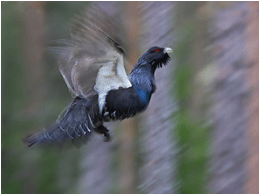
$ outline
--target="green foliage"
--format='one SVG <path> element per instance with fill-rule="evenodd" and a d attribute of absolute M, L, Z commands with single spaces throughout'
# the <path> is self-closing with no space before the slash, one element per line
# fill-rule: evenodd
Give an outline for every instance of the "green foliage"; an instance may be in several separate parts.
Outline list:
<path fill-rule="evenodd" d="M 202 68 L 202 64 L 197 64 L 193 57 L 195 52 L 194 51 L 201 48 L 196 48 L 196 42 L 198 38 L 198 31 L 203 30 L 198 28 L 199 23 L 196 17 L 196 13 L 198 4 L 187 5 L 187 3 L 179 3 L 177 18 L 178 28 L 177 35 L 179 41 L 175 51 L 178 66 L 177 66 L 175 74 L 176 84 L 174 91 L 179 101 L 179 111 L 176 117 L 176 130 L 181 150 L 179 160 L 179 167 L 178 171 L 181 182 L 181 186 L 180 193 L 205 193 L 206 166 L 207 162 L 208 136 L 209 126 L 205 125 L 205 117 L 201 111 L 202 107 L 204 107 L 203 100 L 195 99 L 195 94 L 200 93 L 205 93 L 201 89 L 197 88 L 197 83 L 193 81 L 197 74 L 196 69 Z M 196 56 L 196 58 L 203 58 L 202 53 L 201 56 Z M 185 15 L 187 10 L 189 10 L 189 14 Z"/>

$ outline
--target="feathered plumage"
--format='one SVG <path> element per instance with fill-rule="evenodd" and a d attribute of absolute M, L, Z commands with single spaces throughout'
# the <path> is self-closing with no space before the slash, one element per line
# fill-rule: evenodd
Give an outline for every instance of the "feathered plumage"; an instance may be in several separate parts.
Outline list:
<path fill-rule="evenodd" d="M 81 140 L 84 144 L 93 131 L 103 134 L 108 142 L 110 136 L 108 130 L 103 126 L 103 122 L 118 120 L 122 120 L 126 118 L 132 117 L 136 114 L 145 110 L 149 104 L 151 96 L 155 91 L 156 87 L 155 83 L 154 74 L 155 70 L 167 64 L 170 59 L 168 53 L 173 51 L 169 48 L 153 47 L 143 54 L 138 61 L 128 77 L 124 67 L 123 50 L 119 43 L 122 32 L 122 26 L 113 21 L 106 13 L 96 6 L 92 6 L 86 13 L 78 16 L 72 23 L 71 37 L 71 41 L 63 41 L 63 46 L 53 48 L 58 57 L 60 67 L 60 71 L 68 87 L 74 96 L 73 101 L 62 118 L 46 130 L 35 134 L 24 139 L 28 146 L 36 144 L 50 143 L 51 144 L 62 143 L 67 140 L 77 141 Z"/>

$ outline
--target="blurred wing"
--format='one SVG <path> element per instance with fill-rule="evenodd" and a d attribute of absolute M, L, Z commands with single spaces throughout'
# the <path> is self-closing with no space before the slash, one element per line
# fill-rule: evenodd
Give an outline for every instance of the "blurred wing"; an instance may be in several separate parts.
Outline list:
<path fill-rule="evenodd" d="M 108 90 L 117 89 L 120 87 L 131 87 L 131 84 L 128 78 L 124 67 L 123 58 L 123 51 L 119 44 L 118 37 L 123 36 L 121 26 L 113 20 L 103 11 L 98 6 L 94 4 L 82 14 L 77 16 L 72 22 L 71 37 L 71 41 L 61 41 L 65 45 L 53 49 L 58 53 L 60 71 L 68 87 L 73 94 L 77 96 L 82 96 L 86 98 L 97 93 L 101 96 L 107 93 Z"/>

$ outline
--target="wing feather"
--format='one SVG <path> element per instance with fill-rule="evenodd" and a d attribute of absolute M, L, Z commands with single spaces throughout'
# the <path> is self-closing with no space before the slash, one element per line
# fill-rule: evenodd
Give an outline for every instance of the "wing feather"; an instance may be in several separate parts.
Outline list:
<path fill-rule="evenodd" d="M 117 89 L 120 87 L 130 87 L 131 85 L 124 67 L 123 55 L 123 51 L 119 43 L 120 38 L 123 34 L 122 26 L 104 12 L 101 8 L 95 4 L 81 14 L 75 17 L 72 22 L 71 35 L 71 41 L 62 41 L 63 45 L 55 48 L 54 50 L 58 52 L 59 68 L 61 73 L 70 91 L 76 96 L 82 96 L 87 98 L 91 95 L 98 94 L 103 97 L 110 89 Z"/>

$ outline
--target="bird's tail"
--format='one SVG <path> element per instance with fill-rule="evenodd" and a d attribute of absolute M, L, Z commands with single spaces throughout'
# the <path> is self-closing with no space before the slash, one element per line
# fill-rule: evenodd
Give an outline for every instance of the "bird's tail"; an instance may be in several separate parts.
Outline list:
<path fill-rule="evenodd" d="M 93 105 L 91 99 L 85 100 L 87 99 L 77 97 L 73 101 L 62 118 L 53 125 L 47 129 L 27 137 L 23 140 L 27 145 L 28 147 L 32 146 L 36 144 L 42 145 L 49 144 L 55 144 L 53 145 L 64 143 L 69 140 L 72 140 L 73 143 L 77 143 L 81 142 L 85 143 L 91 134 L 94 129 L 93 118 Z"/>

